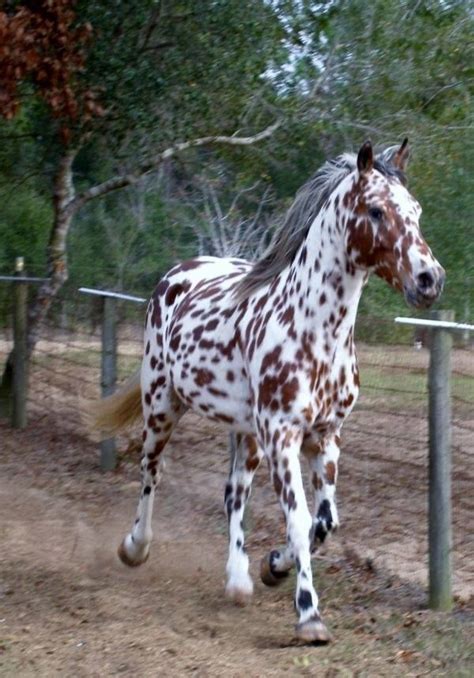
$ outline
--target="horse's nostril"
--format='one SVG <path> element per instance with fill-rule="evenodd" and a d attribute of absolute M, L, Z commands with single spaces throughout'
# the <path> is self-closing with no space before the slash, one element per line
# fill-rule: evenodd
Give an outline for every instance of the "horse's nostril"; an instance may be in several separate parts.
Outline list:
<path fill-rule="evenodd" d="M 431 288 L 434 284 L 434 277 L 430 272 L 425 271 L 417 276 L 417 280 L 418 288 L 423 291 L 423 290 L 427 290 Z"/>

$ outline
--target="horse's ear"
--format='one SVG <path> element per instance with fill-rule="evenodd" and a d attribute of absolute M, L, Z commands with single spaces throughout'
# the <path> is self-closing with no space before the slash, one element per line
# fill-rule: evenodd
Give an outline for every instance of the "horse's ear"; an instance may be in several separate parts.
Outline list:
<path fill-rule="evenodd" d="M 399 149 L 395 153 L 392 159 L 393 165 L 398 169 L 403 172 L 405 171 L 408 161 L 410 152 L 408 144 L 408 138 L 405 138 L 402 143 Z"/>
<path fill-rule="evenodd" d="M 360 173 L 367 173 L 372 170 L 374 161 L 372 144 L 370 140 L 367 140 L 362 146 L 359 151 L 357 158 L 357 167 Z"/>

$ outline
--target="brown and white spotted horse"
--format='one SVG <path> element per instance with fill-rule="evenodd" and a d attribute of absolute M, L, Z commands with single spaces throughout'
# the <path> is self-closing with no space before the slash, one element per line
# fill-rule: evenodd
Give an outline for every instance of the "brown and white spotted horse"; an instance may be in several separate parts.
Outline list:
<path fill-rule="evenodd" d="M 189 408 L 209 419 L 223 423 L 238 433 L 238 451 L 224 492 L 229 528 L 226 594 L 240 604 L 253 593 L 248 557 L 244 547 L 243 516 L 254 473 L 265 456 L 269 465 L 272 481 L 286 518 L 287 548 L 273 551 L 262 561 L 261 574 L 264 584 L 278 584 L 294 565 L 297 573 L 295 602 L 298 618 L 296 637 L 307 642 L 330 640 L 330 634 L 321 619 L 311 571 L 310 554 L 338 524 L 335 495 L 341 426 L 353 407 L 359 391 L 359 378 L 353 338 L 355 318 L 362 289 L 372 270 L 403 294 L 410 305 L 428 307 L 440 296 L 445 273 L 432 254 L 419 229 L 420 206 L 406 188 L 404 171 L 408 154 L 407 141 L 374 157 L 371 142 L 364 143 L 357 156 L 347 154 L 325 164 L 297 195 L 284 223 L 262 259 L 253 264 L 241 260 L 200 257 L 175 266 L 159 283 L 148 306 L 141 374 L 99 407 L 96 413 L 97 424 L 110 431 L 131 422 L 142 407 L 144 416 L 142 486 L 135 524 L 118 549 L 121 560 L 132 567 L 144 562 L 149 554 L 153 502 L 164 448 L 181 416 Z M 314 515 L 308 510 L 300 467 L 300 451 L 308 458 L 314 490 Z"/>

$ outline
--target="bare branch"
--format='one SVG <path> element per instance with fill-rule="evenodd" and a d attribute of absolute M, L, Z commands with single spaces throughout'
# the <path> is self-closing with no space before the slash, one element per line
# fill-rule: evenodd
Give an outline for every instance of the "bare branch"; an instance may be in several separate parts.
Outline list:
<path fill-rule="evenodd" d="M 435 98 L 445 91 L 459 86 L 464 84 L 464 81 L 456 81 L 458 82 L 451 83 L 443 86 L 436 90 L 436 91 L 421 107 L 424 111 L 431 103 Z"/>
<path fill-rule="evenodd" d="M 226 217 L 230 215 L 236 208 L 238 203 L 243 195 L 247 193 L 253 193 L 259 185 L 261 181 L 257 180 L 252 186 L 245 187 L 238 191 L 233 200 L 226 215 Z"/>
<path fill-rule="evenodd" d="M 254 215 L 248 216 L 248 208 L 242 211 L 239 204 L 239 198 L 255 191 L 260 182 L 248 187 L 241 188 L 233 198 L 227 200 L 231 207 L 224 206 L 219 195 L 219 191 L 213 183 L 204 177 L 194 177 L 194 185 L 197 192 L 194 199 L 182 192 L 183 200 L 197 217 L 190 219 L 190 226 L 198 240 L 200 253 L 223 257 L 254 257 L 262 253 L 266 243 L 268 232 L 267 220 L 262 216 L 264 208 L 270 201 L 270 187 L 265 188 L 259 199 Z"/>
<path fill-rule="evenodd" d="M 68 208 L 72 214 L 89 201 L 111 192 L 134 184 L 145 174 L 156 169 L 161 164 L 175 155 L 191 148 L 195 148 L 206 145 L 218 145 L 222 144 L 238 146 L 245 146 L 252 145 L 270 137 L 281 125 L 280 119 L 260 133 L 247 137 L 217 135 L 204 137 L 175 144 L 152 158 L 144 161 L 137 167 L 133 173 L 128 173 L 114 177 L 84 191 L 71 201 Z"/>
<path fill-rule="evenodd" d="M 259 202 L 256 213 L 252 222 L 253 227 L 257 227 L 261 217 L 261 213 L 265 204 L 269 203 L 269 195 L 271 191 L 270 186 L 267 186 Z"/>
<path fill-rule="evenodd" d="M 216 214 L 216 219 L 220 222 L 224 221 L 227 215 L 224 215 L 222 211 L 221 206 L 218 199 L 215 190 L 211 184 L 208 189 L 209 193 L 209 197 L 211 201 Z"/>
<path fill-rule="evenodd" d="M 162 12 L 162 3 L 158 2 L 156 7 L 152 11 L 150 17 L 149 23 L 143 40 L 142 49 L 146 49 L 148 45 L 153 33 L 159 22 L 161 18 Z"/>

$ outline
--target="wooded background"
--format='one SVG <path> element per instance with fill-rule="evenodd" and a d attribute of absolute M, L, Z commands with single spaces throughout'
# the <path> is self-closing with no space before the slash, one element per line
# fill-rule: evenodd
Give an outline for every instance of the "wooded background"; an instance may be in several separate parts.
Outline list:
<path fill-rule="evenodd" d="M 255 255 L 266 243 L 298 189 L 325 160 L 343 151 L 354 150 L 367 138 L 380 145 L 398 143 L 406 135 L 411 140 L 410 189 L 423 206 L 422 229 L 435 254 L 447 270 L 447 285 L 440 306 L 455 309 L 458 320 L 467 319 L 474 306 L 473 152 L 474 18 L 469 0 L 372 1 L 198 0 L 177 2 L 154 0 L 46 0 L 17 2 L 10 0 L 0 6 L 0 273 L 10 273 L 15 256 L 25 256 L 27 273 L 50 278 L 38 291 L 38 303 L 29 320 L 34 324 L 49 307 L 48 299 L 85 284 L 148 296 L 162 274 L 179 259 L 205 253 Z M 403 300 L 378 279 L 372 279 L 362 299 L 362 313 L 389 318 L 405 309 Z M 10 303 L 10 290 L 0 285 L 0 311 Z M 236 146 L 231 139 L 251 139 L 263 132 L 264 140 Z M 226 136 L 227 142 L 219 143 L 215 136 Z"/>

